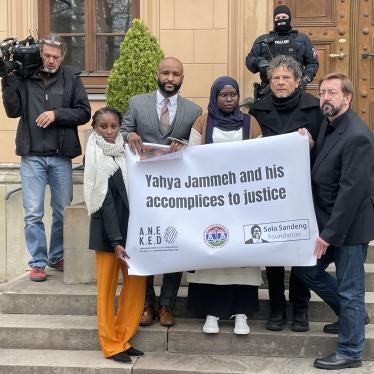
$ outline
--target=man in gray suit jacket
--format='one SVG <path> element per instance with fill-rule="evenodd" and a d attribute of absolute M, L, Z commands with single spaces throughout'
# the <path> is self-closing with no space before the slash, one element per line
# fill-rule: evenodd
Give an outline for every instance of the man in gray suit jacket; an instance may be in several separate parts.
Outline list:
<path fill-rule="evenodd" d="M 337 327 L 339 334 L 338 344 L 335 352 L 328 356 L 314 360 L 314 366 L 323 369 L 340 369 L 361 366 L 365 335 L 365 309 L 364 305 L 365 289 L 365 275 L 364 264 L 367 254 L 368 242 L 374 238 L 374 137 L 363 121 L 350 109 L 353 93 L 352 84 L 346 76 L 338 73 L 330 73 L 322 79 L 319 86 L 320 105 L 327 118 L 322 124 L 316 144 L 316 154 L 311 173 L 315 210 L 320 232 L 315 245 L 315 254 L 318 260 L 315 267 L 296 268 L 296 276 L 300 278 L 324 300 L 338 316 L 338 323 L 325 325 L 324 331 L 329 332 L 333 326 Z M 330 262 L 336 263 L 336 278 L 325 271 Z"/>
<path fill-rule="evenodd" d="M 144 151 L 143 142 L 170 145 L 172 151 L 179 150 L 182 146 L 179 142 L 170 141 L 169 137 L 181 139 L 188 139 L 193 124 L 202 111 L 201 107 L 186 99 L 180 97 L 178 93 L 183 81 L 183 65 L 177 58 L 169 57 L 162 60 L 159 65 L 157 74 L 158 90 L 145 94 L 137 95 L 130 98 L 128 108 L 122 120 L 121 131 L 132 152 L 140 154 Z M 172 312 L 181 280 L 182 273 L 163 274 L 163 282 L 160 293 L 158 314 L 161 326 L 174 326 L 175 320 Z M 152 324 L 156 316 L 155 299 L 155 294 L 153 286 L 153 276 L 148 276 L 144 311 L 139 325 L 146 326 Z"/>

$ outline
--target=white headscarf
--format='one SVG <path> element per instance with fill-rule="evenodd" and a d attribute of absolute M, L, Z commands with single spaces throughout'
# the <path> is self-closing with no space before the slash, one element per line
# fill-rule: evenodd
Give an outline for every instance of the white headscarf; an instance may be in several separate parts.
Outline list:
<path fill-rule="evenodd" d="M 102 205 L 108 190 L 108 180 L 117 170 L 120 166 L 125 184 L 127 187 L 127 168 L 124 147 L 123 136 L 119 133 L 114 143 L 107 143 L 102 136 L 93 131 L 90 135 L 87 143 L 85 156 L 84 179 L 84 197 L 89 215 L 99 210 Z"/>

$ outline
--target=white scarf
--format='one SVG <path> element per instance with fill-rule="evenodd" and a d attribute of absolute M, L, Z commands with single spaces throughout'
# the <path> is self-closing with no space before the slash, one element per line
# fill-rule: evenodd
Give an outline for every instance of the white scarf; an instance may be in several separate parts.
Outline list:
<path fill-rule="evenodd" d="M 85 156 L 84 179 L 84 197 L 89 215 L 99 210 L 102 205 L 108 190 L 108 180 L 117 170 L 120 166 L 125 184 L 127 187 L 127 168 L 124 147 L 123 136 L 119 133 L 114 143 L 107 143 L 104 139 L 94 131 L 90 135 L 87 143 Z"/>

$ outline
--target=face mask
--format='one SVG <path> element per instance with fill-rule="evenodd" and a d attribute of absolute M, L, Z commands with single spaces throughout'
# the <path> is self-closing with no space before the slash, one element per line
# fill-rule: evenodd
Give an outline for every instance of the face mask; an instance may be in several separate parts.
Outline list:
<path fill-rule="evenodd" d="M 276 21 L 274 21 L 274 31 L 279 32 L 286 32 L 291 30 L 291 22 L 290 18 L 286 19 L 280 19 Z"/>

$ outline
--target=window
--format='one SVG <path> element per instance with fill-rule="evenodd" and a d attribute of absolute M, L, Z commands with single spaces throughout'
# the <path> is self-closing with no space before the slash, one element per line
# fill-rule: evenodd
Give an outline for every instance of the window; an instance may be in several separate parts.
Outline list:
<path fill-rule="evenodd" d="M 57 34 L 63 38 L 67 46 L 67 52 L 64 63 L 82 68 L 81 76 L 88 92 L 93 93 L 104 93 L 108 75 L 114 61 L 118 57 L 120 44 L 126 32 L 131 25 L 131 19 L 139 17 L 139 0 L 38 0 L 39 18 L 39 36 L 42 37 L 50 33 Z"/>

